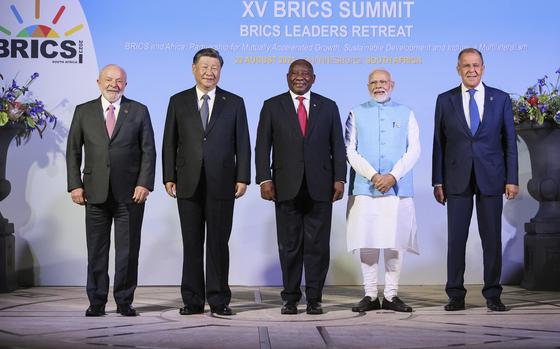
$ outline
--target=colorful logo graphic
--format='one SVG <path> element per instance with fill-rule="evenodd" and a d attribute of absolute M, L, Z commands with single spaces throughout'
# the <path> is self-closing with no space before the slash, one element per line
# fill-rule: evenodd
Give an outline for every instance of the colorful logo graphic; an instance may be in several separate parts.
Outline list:
<path fill-rule="evenodd" d="M 45 24 L 29 25 L 20 31 L 16 36 L 26 38 L 30 37 L 39 38 L 59 38 L 60 36 L 56 30 Z M 19 24 L 23 24 L 24 22 L 23 18 L 15 5 L 11 5 L 10 8 L 12 12 Z M 61 6 L 52 20 L 53 25 L 57 24 L 62 16 L 66 8 L 65 6 Z M 79 24 L 64 32 L 64 36 L 67 37 L 82 29 L 85 25 Z M 40 0 L 35 0 L 35 19 L 40 19 L 41 9 L 40 4 Z M 1 32 L 7 35 L 12 35 L 12 31 L 0 25 L 0 32 Z"/>
<path fill-rule="evenodd" d="M 58 9 L 52 5 L 47 7 L 54 15 L 51 20 L 51 23 L 35 23 L 31 25 L 25 24 L 23 22 L 30 22 L 29 19 L 24 17 L 16 5 L 13 4 L 8 7 L 18 23 L 25 27 L 16 31 L 12 31 L 13 28 L 6 28 L 5 23 L 0 23 L 0 32 L 9 37 L 4 39 L 0 33 L 0 58 L 31 59 L 51 59 L 53 63 L 83 63 L 84 41 L 79 39 L 77 41 L 70 37 L 84 28 L 84 24 L 79 24 L 72 27 L 61 28 L 66 31 L 61 31 L 59 22 L 66 10 L 66 6 L 60 6 Z M 34 22 L 38 22 L 41 18 L 41 4 L 40 0 L 35 0 Z"/>

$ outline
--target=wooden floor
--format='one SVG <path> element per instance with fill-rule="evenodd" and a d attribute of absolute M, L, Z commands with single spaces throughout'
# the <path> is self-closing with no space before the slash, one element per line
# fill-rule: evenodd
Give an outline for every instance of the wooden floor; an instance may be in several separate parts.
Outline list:
<path fill-rule="evenodd" d="M 399 297 L 414 308 L 414 312 L 408 314 L 382 310 L 365 313 L 352 313 L 350 307 L 362 297 L 361 287 L 326 287 L 323 303 L 325 315 L 313 316 L 305 314 L 305 299 L 300 306 L 298 315 L 280 315 L 279 287 L 233 287 L 232 308 L 237 315 L 229 317 L 212 316 L 207 310 L 204 315 L 180 316 L 177 309 L 182 305 L 178 287 L 139 287 L 134 304 L 141 315 L 135 318 L 126 318 L 115 313 L 115 304 L 111 301 L 107 304 L 108 315 L 100 318 L 86 318 L 84 314 L 88 301 L 83 287 L 39 287 L 19 290 L 8 294 L 0 294 L 0 349 L 17 348 L 159 348 L 163 349 L 250 348 L 498 348 L 560 348 L 560 292 L 532 292 L 516 287 L 505 287 L 502 299 L 510 310 L 503 313 L 487 311 L 480 293 L 481 285 L 468 285 L 467 310 L 456 312 L 444 312 L 443 306 L 447 300 L 442 286 L 401 286 Z"/>

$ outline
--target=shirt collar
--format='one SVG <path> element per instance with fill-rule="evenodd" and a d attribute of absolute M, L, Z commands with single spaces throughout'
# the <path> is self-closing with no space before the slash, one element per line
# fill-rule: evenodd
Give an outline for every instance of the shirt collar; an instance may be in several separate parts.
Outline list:
<path fill-rule="evenodd" d="M 480 92 L 484 91 L 484 85 L 481 81 L 474 89 Z M 468 93 L 467 91 L 471 89 L 467 87 L 462 83 L 461 84 L 461 90 L 463 94 Z"/>
<path fill-rule="evenodd" d="M 203 95 L 206 94 L 209 96 L 212 101 L 215 99 L 216 92 L 216 88 L 212 89 L 211 91 L 207 92 L 202 91 L 198 86 L 196 86 L 197 100 L 199 101 L 201 100 Z"/>
<path fill-rule="evenodd" d="M 304 94 L 303 95 L 295 94 L 293 91 L 289 90 L 290 94 L 292 98 L 292 100 L 295 100 L 298 96 L 302 96 L 306 98 L 304 99 L 308 101 L 310 100 L 310 96 L 311 92 L 309 91 L 308 91 Z"/>
<path fill-rule="evenodd" d="M 117 109 L 119 108 L 122 100 L 122 97 L 121 97 L 116 101 L 112 103 L 111 103 L 103 96 L 101 96 L 101 100 L 102 106 L 104 113 L 108 109 L 110 104 L 111 104 Z"/>

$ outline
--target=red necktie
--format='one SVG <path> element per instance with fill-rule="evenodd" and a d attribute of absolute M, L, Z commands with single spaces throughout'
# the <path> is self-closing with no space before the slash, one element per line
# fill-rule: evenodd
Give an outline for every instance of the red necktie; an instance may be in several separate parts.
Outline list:
<path fill-rule="evenodd" d="M 297 110 L 298 118 L 301 130 L 303 136 L 306 136 L 307 122 L 307 112 L 303 103 L 303 100 L 306 98 L 302 96 L 298 96 L 297 98 L 299 102 L 298 108 Z"/>
<path fill-rule="evenodd" d="M 106 119 L 106 126 L 109 137 L 110 138 L 111 138 L 114 130 L 116 121 L 114 111 L 115 107 L 111 104 L 108 108 Z"/>

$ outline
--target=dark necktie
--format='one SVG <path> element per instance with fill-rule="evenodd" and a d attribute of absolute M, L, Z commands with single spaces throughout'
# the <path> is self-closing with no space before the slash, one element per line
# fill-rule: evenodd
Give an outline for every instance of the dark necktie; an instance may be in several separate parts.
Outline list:
<path fill-rule="evenodd" d="M 106 125 L 107 131 L 109 138 L 111 138 L 115 127 L 116 121 L 114 110 L 115 108 L 111 103 L 107 109 L 106 121 Z"/>
<path fill-rule="evenodd" d="M 297 98 L 299 102 L 298 108 L 297 110 L 298 118 L 301 130 L 303 136 L 306 136 L 307 122 L 307 112 L 303 103 L 303 100 L 306 98 L 302 96 L 298 96 Z"/>
<path fill-rule="evenodd" d="M 209 108 L 208 101 L 210 97 L 206 94 L 202 95 L 203 102 L 199 110 L 203 127 L 205 131 L 207 126 L 209 115 Z"/>
<path fill-rule="evenodd" d="M 470 95 L 469 105 L 470 123 L 471 131 L 472 135 L 475 135 L 480 123 L 480 116 L 477 104 L 474 95 L 477 91 L 476 89 L 469 89 L 468 91 Z"/>

